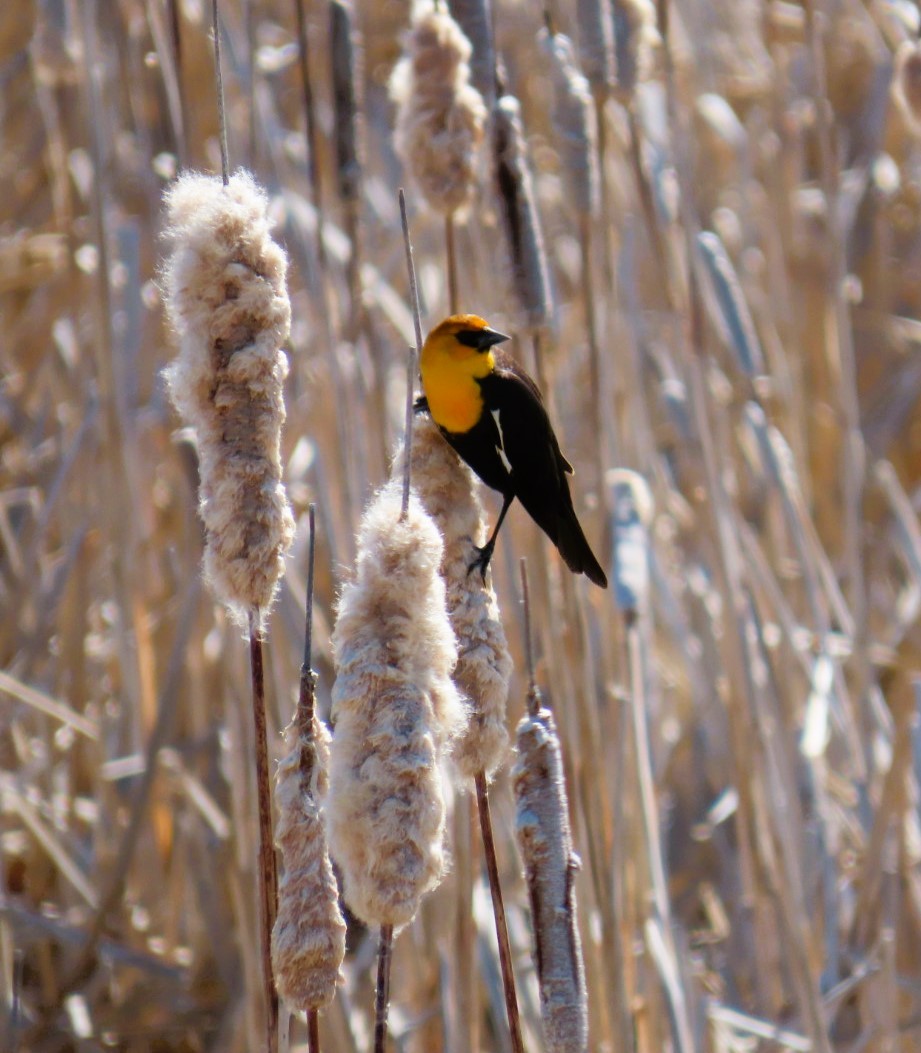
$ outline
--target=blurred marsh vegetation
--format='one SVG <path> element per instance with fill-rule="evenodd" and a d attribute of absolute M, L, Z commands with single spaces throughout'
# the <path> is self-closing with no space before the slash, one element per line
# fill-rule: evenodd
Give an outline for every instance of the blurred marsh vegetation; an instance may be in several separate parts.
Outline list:
<path fill-rule="evenodd" d="M 648 599 L 635 610 L 568 574 L 551 547 L 516 507 L 492 565 L 515 663 L 509 724 L 521 717 L 525 694 L 517 557 L 529 557 L 539 680 L 564 739 L 593 1050 L 891 1052 L 921 1049 L 921 827 L 918 820 L 921 567 L 921 160 L 914 67 L 903 58 L 918 36 L 919 10 L 906 0 L 666 0 L 644 81 L 595 99 L 602 126 L 602 205 L 588 221 L 572 207 L 538 34 L 546 12 L 533 0 L 494 0 L 495 45 L 507 89 L 520 99 L 555 306 L 545 325 L 530 329 L 516 306 L 487 149 L 476 201 L 456 233 L 460 305 L 516 336 L 512 349 L 546 388 L 588 536 L 610 572 L 625 514 L 616 468 L 635 469 L 649 482 Z M 194 449 L 169 406 L 161 373 L 172 353 L 157 286 L 163 188 L 180 165 L 220 171 L 208 5 L 198 0 L 7 0 L 0 16 L 0 1049 L 241 1052 L 258 1048 L 255 813 L 246 644 L 197 582 L 201 558 Z M 396 192 L 406 182 L 426 326 L 446 315 L 444 220 L 424 209 L 394 154 L 388 83 L 410 12 L 402 1 L 355 2 L 360 195 L 341 195 L 328 3 L 306 0 L 326 252 L 318 253 L 317 197 L 309 176 L 294 0 L 222 0 L 230 162 L 251 168 L 268 191 L 288 258 L 293 315 L 283 461 L 299 531 L 266 646 L 270 744 L 277 758 L 296 692 L 303 630 L 307 504 L 317 503 L 318 541 L 314 647 L 320 709 L 327 713 L 332 676 L 329 636 L 338 584 L 349 571 L 359 515 L 402 429 L 406 350 L 413 340 Z M 452 874 L 394 945 L 392 1046 L 409 1053 L 509 1049 L 493 931 L 467 794 L 454 799 Z M 543 1049 L 506 767 L 491 792 L 528 1050 Z M 353 925 L 342 992 L 321 1020 L 325 1050 L 368 1049 L 374 937 Z M 581 43 L 575 0 L 554 0 L 551 24 Z M 302 1024 L 291 1022 L 291 1047 L 304 1046 Z"/>

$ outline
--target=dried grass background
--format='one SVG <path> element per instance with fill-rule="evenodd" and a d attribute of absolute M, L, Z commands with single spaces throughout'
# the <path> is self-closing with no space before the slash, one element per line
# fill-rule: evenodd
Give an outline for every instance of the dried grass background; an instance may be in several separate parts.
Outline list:
<path fill-rule="evenodd" d="M 545 379 L 587 532 L 611 571 L 614 521 L 611 468 L 636 469 L 652 488 L 647 601 L 637 611 L 570 575 L 523 513 L 513 510 L 493 563 L 497 589 L 516 664 L 509 715 L 520 718 L 525 696 L 516 557 L 529 556 L 541 682 L 564 744 L 593 1051 L 907 1051 L 921 1048 L 921 867 L 919 698 L 921 579 L 921 160 L 910 85 L 894 100 L 890 88 L 896 52 L 918 33 L 916 5 L 875 0 L 677 0 L 669 4 L 668 52 L 654 52 L 646 84 L 602 105 L 606 224 L 593 220 L 590 262 L 600 356 L 593 385 L 579 231 L 552 123 L 538 3 L 494 0 L 496 47 L 523 112 L 556 304 L 555 327 L 540 333 L 540 363 L 520 325 L 487 166 L 467 226 L 457 229 L 461 305 L 520 335 L 512 349 Z M 245 646 L 238 630 L 197 584 L 202 556 L 194 454 L 169 405 L 161 372 L 174 353 L 156 284 L 164 187 L 178 164 L 219 170 L 207 4 L 180 1 L 181 75 L 177 77 L 165 0 L 9 0 L 0 15 L 0 1049 L 241 1052 L 258 1048 L 259 949 L 255 912 L 256 826 Z M 363 190 L 356 217 L 336 196 L 328 5 L 309 0 L 307 16 L 328 225 L 324 289 L 307 168 L 293 1 L 223 0 L 231 163 L 249 165 L 270 194 L 279 239 L 287 246 L 293 314 L 283 464 L 299 532 L 270 625 L 267 662 L 270 742 L 277 760 L 298 684 L 306 562 L 306 506 L 317 502 L 319 535 L 314 650 L 321 713 L 330 708 L 330 616 L 365 500 L 386 475 L 386 454 L 400 431 L 406 347 L 413 340 L 395 189 L 402 183 L 386 86 L 409 15 L 401 2 L 358 3 Z M 454 871 L 395 944 L 391 1025 L 395 1050 L 508 1050 L 492 923 L 466 796 L 456 798 L 452 820 Z M 543 1049 L 507 766 L 491 791 L 528 1049 Z M 325 1050 L 367 1050 L 374 937 L 352 924 L 343 987 L 320 1021 Z M 427 324 L 446 314 L 443 221 L 417 206 L 412 225 Z M 576 0 L 552 3 L 553 27 L 578 38 Z M 291 1047 L 304 1047 L 303 1025 L 292 1022 Z M 641 4 L 616 2 L 622 20 Z M 348 263 L 360 234 L 360 268 Z"/>

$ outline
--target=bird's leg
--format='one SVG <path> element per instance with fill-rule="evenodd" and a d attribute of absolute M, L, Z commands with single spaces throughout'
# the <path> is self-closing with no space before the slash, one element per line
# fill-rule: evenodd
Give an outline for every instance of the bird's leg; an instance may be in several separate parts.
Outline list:
<path fill-rule="evenodd" d="M 468 568 L 468 574 L 479 567 L 484 583 L 487 569 L 493 554 L 497 536 L 500 528 L 510 506 L 514 499 L 514 495 L 505 494 L 504 502 L 491 536 L 483 547 L 477 549 L 478 555 Z"/>

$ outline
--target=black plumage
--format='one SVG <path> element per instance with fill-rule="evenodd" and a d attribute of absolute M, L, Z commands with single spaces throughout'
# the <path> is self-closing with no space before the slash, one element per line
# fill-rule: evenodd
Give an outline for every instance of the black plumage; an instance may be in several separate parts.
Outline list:
<path fill-rule="evenodd" d="M 503 494 L 504 504 L 495 527 L 477 562 L 484 573 L 492 554 L 497 534 L 512 501 L 517 497 L 528 513 L 557 547 L 570 570 L 583 574 L 602 588 L 607 586 L 606 576 L 589 546 L 575 512 L 567 478 L 574 471 L 562 453 L 538 388 L 528 374 L 508 355 L 498 349 L 492 349 L 496 368 L 478 380 L 485 408 L 476 424 L 465 433 L 453 433 L 442 427 L 441 431 L 447 441 L 485 484 Z"/>

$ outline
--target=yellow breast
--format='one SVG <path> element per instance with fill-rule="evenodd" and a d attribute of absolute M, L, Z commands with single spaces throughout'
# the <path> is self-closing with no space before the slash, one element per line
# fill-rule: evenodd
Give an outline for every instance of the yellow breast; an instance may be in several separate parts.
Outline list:
<path fill-rule="evenodd" d="M 484 405 L 481 389 L 476 376 L 484 376 L 492 369 L 492 353 L 479 355 L 475 367 L 472 361 L 462 363 L 447 355 L 427 355 L 423 353 L 421 365 L 422 384 L 433 420 L 447 431 L 458 433 L 465 433 L 475 426 L 483 413 Z"/>

